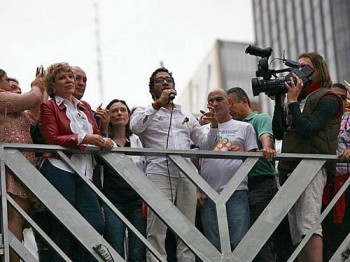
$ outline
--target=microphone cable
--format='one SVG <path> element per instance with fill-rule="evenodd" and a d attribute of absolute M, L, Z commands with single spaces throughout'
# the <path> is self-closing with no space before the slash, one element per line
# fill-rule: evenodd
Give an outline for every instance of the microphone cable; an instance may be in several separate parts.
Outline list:
<path fill-rule="evenodd" d="M 171 178 L 169 166 L 169 160 L 167 156 L 166 158 L 166 162 L 168 175 L 170 190 L 172 203 L 174 203 L 174 199 L 172 187 L 172 183 Z M 166 145 L 166 149 L 168 149 L 169 141 L 170 130 L 171 128 L 173 115 L 174 105 L 171 101 L 172 107 L 171 113 L 170 116 L 170 120 L 167 135 Z"/>

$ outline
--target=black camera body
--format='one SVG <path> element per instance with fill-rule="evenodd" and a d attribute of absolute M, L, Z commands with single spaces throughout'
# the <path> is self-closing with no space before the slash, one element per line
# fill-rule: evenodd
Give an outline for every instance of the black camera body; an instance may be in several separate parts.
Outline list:
<path fill-rule="evenodd" d="M 281 69 L 277 70 L 273 69 L 269 69 L 268 64 L 268 60 L 273 50 L 269 47 L 264 49 L 250 45 L 249 45 L 245 52 L 251 55 L 262 57 L 260 58 L 258 64 L 258 69 L 256 72 L 256 78 L 252 78 L 252 87 L 253 95 L 256 96 L 263 92 L 269 96 L 274 96 L 284 94 L 288 92 L 288 90 L 285 85 L 285 81 L 290 85 L 291 77 L 295 83 L 296 81 L 296 77 L 300 78 L 303 82 L 304 87 L 308 86 L 311 82 L 310 78 L 314 71 L 309 65 L 304 66 L 303 68 L 299 70 L 299 63 L 284 58 L 279 60 L 282 60 L 284 64 L 288 66 L 288 68 Z M 277 73 L 282 73 L 285 72 L 289 72 L 288 75 L 281 77 L 277 77 Z"/>
<path fill-rule="evenodd" d="M 271 96 L 287 93 L 288 89 L 286 88 L 285 83 L 286 81 L 290 86 L 291 82 L 291 77 L 296 83 L 296 76 L 303 81 L 303 86 L 307 86 L 311 83 L 310 77 L 314 71 L 309 65 L 305 65 L 301 70 L 297 69 L 293 69 L 289 74 L 284 77 L 274 78 L 276 79 L 267 80 L 255 78 L 252 79 L 252 85 L 253 95 L 256 96 L 260 94 L 258 93 L 264 92 L 266 95 Z"/>

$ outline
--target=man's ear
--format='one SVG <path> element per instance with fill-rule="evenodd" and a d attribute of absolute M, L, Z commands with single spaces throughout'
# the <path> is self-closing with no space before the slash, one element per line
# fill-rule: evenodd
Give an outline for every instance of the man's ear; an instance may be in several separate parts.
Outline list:
<path fill-rule="evenodd" d="M 248 99 L 245 97 L 243 97 L 242 100 L 244 105 L 248 105 L 249 107 Z"/>
<path fill-rule="evenodd" d="M 228 98 L 228 101 L 230 108 L 233 104 L 233 99 L 230 95 Z"/>

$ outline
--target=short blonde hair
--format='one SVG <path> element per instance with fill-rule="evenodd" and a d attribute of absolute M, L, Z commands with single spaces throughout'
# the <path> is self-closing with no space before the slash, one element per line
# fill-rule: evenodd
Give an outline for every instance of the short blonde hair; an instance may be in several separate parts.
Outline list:
<path fill-rule="evenodd" d="M 73 69 L 68 63 L 64 62 L 59 62 L 61 63 L 56 63 L 49 66 L 46 71 L 45 78 L 46 90 L 49 97 L 53 98 L 55 95 L 56 87 L 55 89 L 56 79 L 57 76 L 60 72 L 65 71 L 72 72 L 73 74 Z"/>

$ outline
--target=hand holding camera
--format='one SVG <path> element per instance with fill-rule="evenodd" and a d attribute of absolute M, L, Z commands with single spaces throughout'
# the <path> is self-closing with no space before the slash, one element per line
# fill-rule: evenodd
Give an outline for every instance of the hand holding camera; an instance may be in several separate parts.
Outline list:
<path fill-rule="evenodd" d="M 40 75 L 43 76 L 44 76 L 45 72 L 43 65 L 41 65 L 41 66 L 36 68 L 36 77 Z"/>
<path fill-rule="evenodd" d="M 45 72 L 44 68 L 41 64 L 41 66 L 36 68 L 36 78 L 32 81 L 31 85 L 32 89 L 34 87 L 38 87 L 40 89 L 41 93 L 44 93 L 45 91 L 45 87 L 43 77 L 44 79 Z"/>
<path fill-rule="evenodd" d="M 303 81 L 297 76 L 293 77 L 295 78 L 291 77 L 289 82 L 285 82 L 285 87 L 286 87 L 288 91 L 287 96 L 287 100 L 288 104 L 296 102 L 298 102 L 298 98 L 301 91 L 303 87 Z"/>
<path fill-rule="evenodd" d="M 290 67 L 277 70 L 273 69 L 269 69 L 268 64 L 269 66 L 268 60 L 271 55 L 273 51 L 271 47 L 263 49 L 253 46 L 249 45 L 245 52 L 249 54 L 262 57 L 261 58 L 258 63 L 258 69 L 256 73 L 257 78 L 252 78 L 252 85 L 253 95 L 256 96 L 263 92 L 270 97 L 274 97 L 278 95 L 284 94 L 288 92 L 288 90 L 285 84 L 287 82 L 290 87 L 292 82 L 297 83 L 297 78 L 301 80 L 304 86 L 308 86 L 311 82 L 310 78 L 314 71 L 313 68 L 307 65 L 299 69 L 299 63 L 294 61 L 289 60 L 284 58 L 276 58 L 282 60 L 285 65 Z M 290 72 L 287 76 L 277 77 L 278 73 Z"/>

